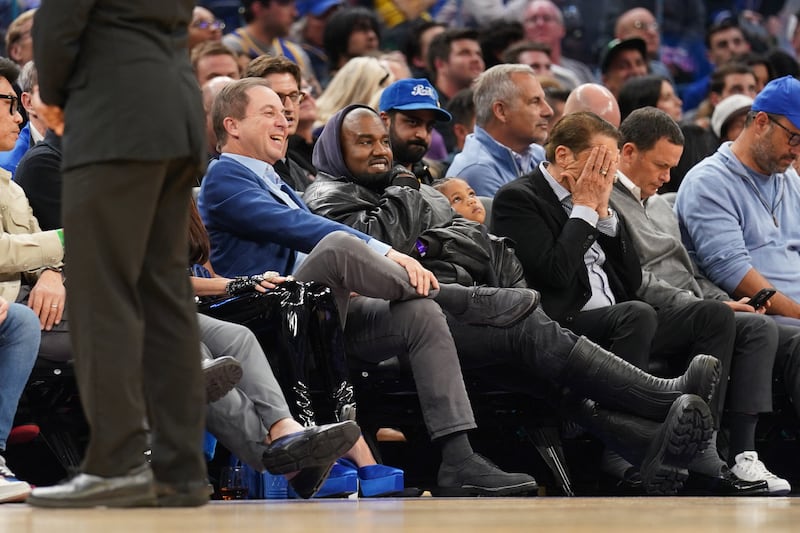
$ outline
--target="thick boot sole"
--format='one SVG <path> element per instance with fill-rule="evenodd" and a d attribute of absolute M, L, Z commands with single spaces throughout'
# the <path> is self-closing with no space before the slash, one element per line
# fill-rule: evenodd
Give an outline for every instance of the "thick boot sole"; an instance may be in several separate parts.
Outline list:
<path fill-rule="evenodd" d="M 104 507 L 122 508 L 137 507 L 154 507 L 158 504 L 156 496 L 154 491 L 144 491 L 140 488 L 135 489 L 103 492 L 84 497 L 37 497 L 31 494 L 26 501 L 29 505 L 46 508 L 81 508 Z"/>
<path fill-rule="evenodd" d="M 707 404 L 699 396 L 686 394 L 680 397 L 674 402 L 658 433 L 653 439 L 642 462 L 640 470 L 645 491 L 651 495 L 675 495 L 682 486 L 688 476 L 687 466 L 697 453 L 706 448 L 713 431 L 713 420 Z"/>

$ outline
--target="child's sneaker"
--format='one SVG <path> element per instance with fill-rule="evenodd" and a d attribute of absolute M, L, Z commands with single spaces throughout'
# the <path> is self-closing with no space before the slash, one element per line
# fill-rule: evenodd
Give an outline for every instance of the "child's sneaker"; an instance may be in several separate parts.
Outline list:
<path fill-rule="evenodd" d="M 18 480 L 13 473 L 7 466 L 4 457 L 0 455 L 0 503 L 13 502 L 20 502 L 25 500 L 31 491 L 30 485 L 26 482 Z"/>

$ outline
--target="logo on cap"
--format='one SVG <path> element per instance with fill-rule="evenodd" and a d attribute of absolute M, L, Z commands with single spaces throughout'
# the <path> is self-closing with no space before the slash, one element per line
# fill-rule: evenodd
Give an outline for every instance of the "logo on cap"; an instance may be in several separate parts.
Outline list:
<path fill-rule="evenodd" d="M 429 97 L 434 98 L 433 92 L 433 88 L 429 86 L 421 85 L 423 84 L 418 84 L 413 87 L 411 94 L 413 96 L 425 96 Z"/>

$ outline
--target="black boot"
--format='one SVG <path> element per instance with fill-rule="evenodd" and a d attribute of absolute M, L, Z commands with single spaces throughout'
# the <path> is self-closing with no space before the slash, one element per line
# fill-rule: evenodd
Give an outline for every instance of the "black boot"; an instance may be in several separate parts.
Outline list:
<path fill-rule="evenodd" d="M 658 423 L 636 416 L 600 409 L 595 402 L 586 399 L 570 401 L 565 409 L 566 414 L 597 436 L 609 447 L 639 468 L 643 487 L 648 495 L 674 495 L 682 486 L 688 475 L 687 466 L 697 453 L 707 447 L 713 431 L 713 421 L 707 404 L 697 396 L 686 394 L 678 397 L 673 403 L 663 423 Z"/>
<path fill-rule="evenodd" d="M 578 394 L 597 401 L 605 407 L 634 414 L 657 421 L 662 421 L 676 399 L 683 394 L 695 394 L 707 403 L 711 401 L 720 375 L 721 364 L 716 358 L 706 355 L 698 355 L 693 358 L 686 372 L 678 378 L 668 379 L 657 378 L 641 370 L 595 344 L 584 337 L 580 337 L 570 353 L 562 374 L 562 384 Z"/>
<path fill-rule="evenodd" d="M 322 377 L 326 391 L 328 391 L 334 403 L 334 413 L 337 421 L 356 420 L 356 405 L 353 386 L 349 378 L 349 370 L 344 345 L 344 340 L 338 308 L 330 288 L 324 285 L 312 282 L 307 285 L 307 292 L 312 309 L 309 324 L 309 338 L 316 366 Z"/>

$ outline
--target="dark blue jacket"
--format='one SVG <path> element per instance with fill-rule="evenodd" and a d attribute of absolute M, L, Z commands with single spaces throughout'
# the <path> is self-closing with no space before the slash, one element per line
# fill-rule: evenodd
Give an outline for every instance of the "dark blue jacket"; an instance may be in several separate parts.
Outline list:
<path fill-rule="evenodd" d="M 211 240 L 211 262 L 216 273 L 227 277 L 258 274 L 271 270 L 286 274 L 293 273 L 298 252 L 308 253 L 320 240 L 333 231 L 344 231 L 368 242 L 370 237 L 347 226 L 311 213 L 300 198 L 291 192 L 292 199 L 302 208 L 294 210 L 272 193 L 262 178 L 237 161 L 223 157 L 211 165 L 203 181 L 198 199 L 198 208 Z"/>

